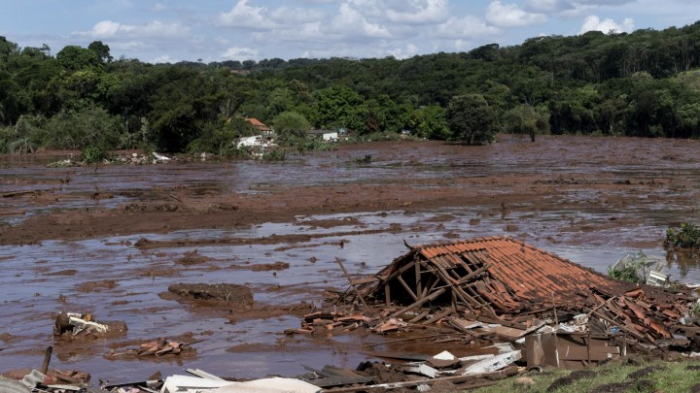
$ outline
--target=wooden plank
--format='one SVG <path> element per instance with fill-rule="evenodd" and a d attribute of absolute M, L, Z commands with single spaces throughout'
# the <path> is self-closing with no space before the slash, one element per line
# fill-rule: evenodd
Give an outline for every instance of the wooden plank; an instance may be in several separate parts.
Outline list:
<path fill-rule="evenodd" d="M 448 273 L 442 268 L 436 265 L 438 269 L 438 275 L 442 280 L 444 282 L 455 291 L 457 295 L 472 311 L 471 304 L 474 300 L 467 294 L 460 288 L 455 284 L 455 280 L 451 279 Z"/>
<path fill-rule="evenodd" d="M 415 275 L 417 300 L 419 300 L 423 297 L 421 274 L 421 265 L 419 262 L 415 262 L 417 263 L 414 263 L 415 267 Z"/>
<path fill-rule="evenodd" d="M 593 361 L 600 361 L 615 357 L 620 355 L 620 347 L 590 347 L 590 356 L 586 347 L 578 345 L 569 345 L 560 341 L 558 351 L 560 360 L 571 360 L 580 361 L 584 360 Z"/>
<path fill-rule="evenodd" d="M 427 325 L 435 322 L 439 320 L 452 314 L 453 310 L 451 308 L 434 315 L 434 316 L 421 324 L 426 325 Z"/>
<path fill-rule="evenodd" d="M 492 332 L 498 335 L 513 341 L 523 336 L 526 332 L 526 330 L 518 329 L 510 327 L 504 326 L 499 326 L 491 329 Z"/>
<path fill-rule="evenodd" d="M 401 276 L 397 276 L 396 278 L 399 282 L 413 299 L 415 300 L 413 301 L 417 301 L 419 300 L 415 293 L 414 293 Z"/>
<path fill-rule="evenodd" d="M 425 311 L 424 311 L 417 316 L 408 321 L 410 323 L 416 323 L 424 318 L 431 313 L 427 310 Z"/>
<path fill-rule="evenodd" d="M 467 275 L 460 278 L 458 282 L 460 285 L 465 283 L 469 281 L 473 278 L 483 273 L 490 268 L 491 264 L 488 264 Z"/>
<path fill-rule="evenodd" d="M 414 309 L 417 308 L 426 303 L 433 300 L 439 296 L 446 292 L 446 289 L 439 289 L 428 296 L 394 313 L 389 317 L 396 317 Z"/>
<path fill-rule="evenodd" d="M 433 275 L 431 275 L 428 280 L 428 285 L 425 286 L 423 290 L 421 298 L 427 296 L 428 293 L 433 290 L 433 289 L 439 280 Z"/>
<path fill-rule="evenodd" d="M 366 308 L 368 308 L 368 306 L 361 294 L 355 285 L 352 284 L 352 280 L 344 266 L 339 258 L 336 258 L 336 261 L 339 265 L 344 275 L 350 284 L 365 307 Z"/>
<path fill-rule="evenodd" d="M 350 282 L 354 285 L 366 284 L 370 283 L 374 283 L 380 280 L 376 277 L 367 277 L 365 278 L 355 279 Z"/>
<path fill-rule="evenodd" d="M 388 308 L 391 304 L 391 300 L 390 285 L 388 281 L 385 284 L 385 297 L 386 305 Z"/>

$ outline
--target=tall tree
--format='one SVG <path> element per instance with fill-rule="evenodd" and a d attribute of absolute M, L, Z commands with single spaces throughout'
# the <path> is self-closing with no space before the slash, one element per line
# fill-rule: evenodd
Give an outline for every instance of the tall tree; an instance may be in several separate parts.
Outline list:
<path fill-rule="evenodd" d="M 491 143 L 495 138 L 497 127 L 497 120 L 496 115 L 484 97 L 479 94 L 467 94 L 453 97 L 448 106 L 446 114 L 447 121 L 455 139 L 459 140 L 469 145 Z"/>

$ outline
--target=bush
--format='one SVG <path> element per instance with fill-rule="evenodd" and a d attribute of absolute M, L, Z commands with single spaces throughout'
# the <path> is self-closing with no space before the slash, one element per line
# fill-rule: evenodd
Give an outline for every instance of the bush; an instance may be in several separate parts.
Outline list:
<path fill-rule="evenodd" d="M 700 227 L 697 226 L 690 223 L 682 223 L 679 229 L 671 227 L 667 229 L 665 243 L 664 241 L 664 246 L 668 248 L 684 248 L 695 249 L 700 248 Z"/>
<path fill-rule="evenodd" d="M 101 145 L 107 149 L 123 148 L 119 143 L 126 139 L 121 135 L 123 131 L 121 121 L 118 117 L 112 116 L 103 109 L 98 107 L 77 110 L 64 110 L 48 120 L 46 124 L 33 132 L 34 139 L 42 146 L 52 148 L 58 148 L 73 149 Z"/>
<path fill-rule="evenodd" d="M 6 154 L 8 151 L 8 146 L 10 143 L 14 133 L 14 127 L 0 127 L 0 154 Z"/>
<path fill-rule="evenodd" d="M 321 138 L 309 137 L 303 136 L 305 137 L 295 137 L 290 139 L 286 141 L 288 146 L 293 146 L 299 154 L 303 154 L 307 152 L 330 151 L 337 149 L 337 142 L 330 142 L 322 140 Z"/>
<path fill-rule="evenodd" d="M 634 283 L 639 283 L 639 278 L 638 271 L 644 267 L 643 260 L 637 260 L 637 261 L 624 265 L 620 268 L 614 269 L 613 266 L 608 267 L 608 275 L 612 278 L 616 280 Z M 646 255 L 640 251 L 640 257 L 645 257 Z"/>
<path fill-rule="evenodd" d="M 286 158 L 286 149 L 279 147 L 278 147 L 271 150 L 264 152 L 262 156 L 262 160 L 270 162 L 275 161 L 284 161 Z"/>
<path fill-rule="evenodd" d="M 535 108 L 529 105 L 524 104 L 516 107 L 506 112 L 503 116 L 504 127 L 506 132 L 522 135 L 529 135 L 532 142 L 535 142 L 535 134 L 544 134 L 548 133 L 550 128 L 549 121 L 549 112 L 544 108 Z"/>
<path fill-rule="evenodd" d="M 227 121 L 215 122 L 207 122 L 200 126 L 200 136 L 188 144 L 187 149 L 190 154 L 208 153 L 215 154 L 221 157 L 247 157 L 250 153 L 245 149 L 238 149 L 236 143 L 239 137 L 250 135 L 252 131 L 249 123 L 242 119 L 238 118 L 232 118 Z"/>
<path fill-rule="evenodd" d="M 273 122 L 274 128 L 281 142 L 288 143 L 295 138 L 300 138 L 305 137 L 306 132 L 311 128 L 311 126 L 307 119 L 300 113 L 287 111 L 289 112 L 283 112 L 274 118 Z"/>
<path fill-rule="evenodd" d="M 92 145 L 84 148 L 81 153 L 83 161 L 88 164 L 101 162 L 110 158 L 109 150 L 103 145 Z"/>

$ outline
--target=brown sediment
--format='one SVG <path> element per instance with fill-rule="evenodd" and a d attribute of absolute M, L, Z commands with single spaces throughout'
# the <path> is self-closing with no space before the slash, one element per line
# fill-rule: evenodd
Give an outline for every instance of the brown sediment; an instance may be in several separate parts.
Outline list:
<path fill-rule="evenodd" d="M 440 143 L 382 143 L 340 146 L 337 151 L 297 157 L 280 164 L 218 163 L 36 170 L 46 162 L 42 155 L 20 163 L 0 156 L 0 163 L 14 173 L 0 179 L 0 194 L 18 192 L 16 197 L 0 198 L 0 249 L 0 267 L 12 266 L 4 284 L 9 293 L 24 292 L 4 303 L 0 328 L 5 368 L 18 361 L 28 364 L 42 356 L 51 334 L 50 322 L 44 328 L 37 315 L 91 308 L 112 319 L 129 319 L 129 342 L 140 345 L 145 338 L 169 337 L 172 332 L 194 331 L 192 340 L 210 340 L 197 345 L 199 354 L 213 354 L 209 366 L 216 372 L 217 365 L 226 363 L 217 350 L 228 347 L 227 357 L 246 352 L 262 353 L 272 359 L 279 353 L 276 333 L 298 325 L 298 316 L 310 312 L 328 287 L 342 288 L 348 283 L 333 262 L 336 256 L 365 252 L 349 269 L 351 276 L 370 273 L 399 255 L 363 248 L 362 238 L 405 240 L 414 246 L 440 240 L 483 236 L 485 231 L 507 234 L 546 246 L 577 247 L 591 253 L 590 241 L 614 243 L 612 257 L 623 248 L 658 248 L 661 240 L 637 233 L 663 232 L 665 226 L 696 215 L 698 191 L 695 164 L 700 142 L 622 138 L 542 137 L 534 144 L 504 136 L 495 145 L 478 147 L 451 146 Z M 231 312 L 230 304 L 204 307 L 204 300 L 183 300 L 171 292 L 157 297 L 175 283 L 201 282 L 199 276 L 215 277 L 217 281 L 248 286 L 255 294 L 256 302 L 247 310 Z M 60 361 L 90 367 L 102 376 L 132 377 L 133 370 L 112 370 L 100 362 L 106 346 L 122 347 L 111 340 L 103 345 L 60 343 L 55 352 Z M 330 353 L 323 361 L 352 361 L 366 357 L 356 354 L 364 338 L 358 335 L 340 344 L 327 337 L 288 342 L 294 352 L 317 355 L 324 350 Z M 430 353 L 455 349 L 453 343 L 404 342 L 385 346 L 392 350 Z M 291 363 L 273 363 L 279 373 L 290 375 L 299 372 L 297 359 Z M 261 223 L 286 225 L 284 232 L 255 230 Z M 95 252 L 72 260 L 72 251 L 81 252 L 83 239 Z M 397 217 L 428 216 L 424 221 L 404 225 Z M 37 267 L 38 261 L 48 259 L 59 244 L 66 252 Z M 358 167 L 354 159 L 371 153 L 373 162 Z M 197 235 L 170 236 L 171 232 L 196 230 Z M 454 352 L 472 353 L 480 349 L 464 345 Z M 621 234 L 614 241 L 607 239 L 612 232 Z M 181 372 L 179 365 L 163 372 Z M 683 271 L 697 268 L 689 261 Z M 234 360 L 247 364 L 244 354 Z M 258 304 L 258 294 L 267 296 Z"/>

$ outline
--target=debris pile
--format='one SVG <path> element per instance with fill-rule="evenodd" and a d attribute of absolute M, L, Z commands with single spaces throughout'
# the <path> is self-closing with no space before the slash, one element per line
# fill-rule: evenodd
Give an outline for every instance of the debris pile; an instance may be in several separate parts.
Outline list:
<path fill-rule="evenodd" d="M 181 299 L 193 301 L 195 300 L 218 304 L 224 303 L 233 306 L 238 309 L 251 309 L 254 303 L 253 295 L 249 287 L 244 285 L 230 284 L 207 284 L 203 283 L 195 284 L 187 284 L 181 283 L 168 286 L 168 291 Z"/>
<path fill-rule="evenodd" d="M 108 159 L 103 159 L 100 163 L 104 165 L 122 165 L 126 164 L 131 165 L 152 165 L 176 162 L 180 162 L 181 160 L 177 158 L 171 158 L 155 152 L 148 154 L 139 154 L 135 152 L 127 155 L 111 157 Z M 56 168 L 81 167 L 91 165 L 91 164 L 84 160 L 79 161 L 74 159 L 71 154 L 71 157 L 66 159 L 47 164 L 47 167 Z"/>
<path fill-rule="evenodd" d="M 623 355 L 631 348 L 647 352 L 654 349 L 689 348 L 693 339 L 700 330 L 694 315 L 697 308 L 697 295 L 689 289 L 682 287 L 670 289 L 620 282 L 509 237 L 492 237 L 414 247 L 372 277 L 355 280 L 349 278 L 351 285 L 345 292 L 335 294 L 335 313 L 317 312 L 306 316 L 301 328 L 288 333 L 312 333 L 319 330 L 352 330 L 363 326 L 377 333 L 410 330 L 418 326 L 435 325 L 452 329 L 463 335 L 463 340 L 481 340 L 515 342 L 531 350 L 527 354 L 528 366 L 553 365 L 560 367 L 578 368 L 598 361 Z M 338 305 L 352 305 L 349 312 L 338 311 Z M 357 312 L 359 304 L 370 305 Z"/>
<path fill-rule="evenodd" d="M 194 349 L 191 345 L 168 339 L 159 338 L 159 339 L 140 344 L 138 348 L 134 348 L 119 352 L 112 349 L 103 356 L 108 359 L 127 358 L 138 358 L 152 356 L 159 357 L 169 355 L 194 354 Z"/>
<path fill-rule="evenodd" d="M 54 336 L 58 338 L 70 339 L 79 338 L 103 338 L 108 336 L 113 337 L 122 335 L 127 331 L 127 327 L 125 323 L 120 321 L 110 322 L 99 322 L 95 321 L 93 315 L 89 313 L 61 312 L 56 318 L 53 330 Z"/>

